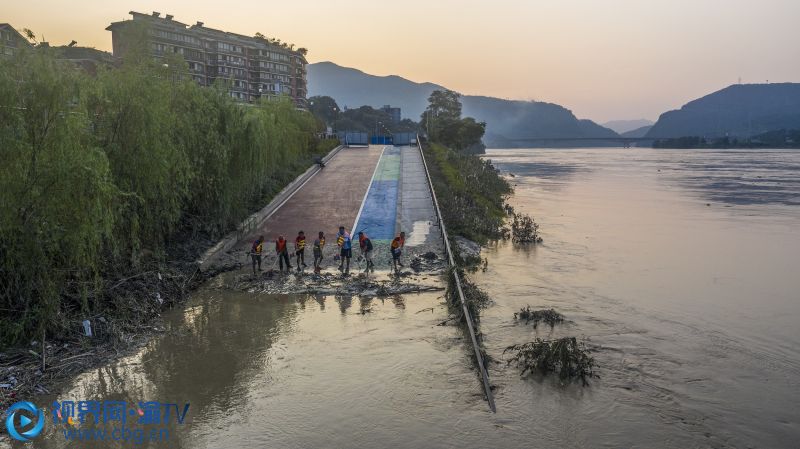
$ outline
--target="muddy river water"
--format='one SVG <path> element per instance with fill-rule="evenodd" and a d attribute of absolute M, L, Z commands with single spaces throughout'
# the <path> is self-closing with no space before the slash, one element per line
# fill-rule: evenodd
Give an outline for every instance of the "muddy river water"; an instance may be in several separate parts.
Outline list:
<path fill-rule="evenodd" d="M 168 425 L 169 443 L 140 441 L 144 447 L 221 448 L 477 448 L 630 447 L 653 448 L 725 447 L 797 448 L 800 443 L 800 151 L 673 151 L 642 149 L 490 150 L 488 155 L 503 172 L 513 173 L 517 191 L 511 203 L 541 223 L 544 244 L 522 250 L 501 242 L 485 250 L 489 268 L 472 276 L 493 296 L 494 304 L 484 311 L 481 326 L 492 363 L 489 376 L 496 387 L 497 415 L 488 411 L 460 329 L 436 325 L 448 316 L 439 293 L 414 294 L 388 299 L 273 295 L 225 290 L 214 280 L 194 295 L 185 308 L 165 315 L 163 332 L 135 354 L 75 378 L 56 398 L 191 403 L 185 423 Z M 562 385 L 551 378 L 520 378 L 517 368 L 504 364 L 503 348 L 538 337 L 571 336 L 585 338 L 601 375 L 588 386 Z M 556 308 L 569 322 L 553 329 L 516 323 L 512 313 L 527 305 Z M 60 427 L 48 426 L 35 447 L 129 447 L 134 441 L 68 442 Z"/>

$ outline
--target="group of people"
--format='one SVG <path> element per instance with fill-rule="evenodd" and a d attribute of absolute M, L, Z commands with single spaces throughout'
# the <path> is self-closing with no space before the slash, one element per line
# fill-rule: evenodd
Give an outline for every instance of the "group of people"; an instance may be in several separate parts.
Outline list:
<path fill-rule="evenodd" d="M 340 226 L 337 235 L 336 243 L 340 253 L 333 258 L 340 261 L 338 269 L 345 274 L 349 274 L 352 255 L 352 239 L 350 233 L 346 231 L 345 226 Z M 375 271 L 375 266 L 373 259 L 374 247 L 371 240 L 363 231 L 358 231 L 358 242 L 362 257 L 366 262 L 365 272 Z M 285 267 L 287 273 L 293 268 L 290 261 L 288 242 L 282 234 L 275 242 L 275 251 L 280 271 L 283 272 Z M 306 237 L 302 229 L 295 238 L 294 247 L 295 264 L 298 272 L 307 267 L 305 260 Z M 392 258 L 392 268 L 396 273 L 403 265 L 400 259 L 405 242 L 405 232 L 400 232 L 392 241 L 390 247 Z M 315 273 L 319 273 L 321 269 L 321 264 L 326 243 L 324 232 L 320 231 L 312 246 L 314 259 L 313 266 Z M 255 276 L 257 270 L 262 271 L 261 265 L 265 239 L 262 234 L 253 242 L 250 253 L 252 260 L 253 272 Z"/>

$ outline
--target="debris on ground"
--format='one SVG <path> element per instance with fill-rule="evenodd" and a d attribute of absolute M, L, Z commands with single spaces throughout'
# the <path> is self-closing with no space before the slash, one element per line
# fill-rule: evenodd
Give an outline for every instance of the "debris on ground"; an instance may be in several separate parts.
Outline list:
<path fill-rule="evenodd" d="M 575 337 L 565 337 L 554 340 L 543 340 L 538 338 L 532 342 L 509 346 L 503 351 L 513 353 L 512 357 L 508 360 L 508 364 L 515 363 L 518 367 L 522 368 L 521 375 L 537 373 L 544 375 L 557 372 L 562 382 L 577 378 L 581 380 L 584 386 L 588 385 L 588 379 L 596 376 L 593 371 L 594 361 L 588 354 L 584 342 L 578 342 Z"/>
<path fill-rule="evenodd" d="M 230 284 L 223 287 L 256 293 L 285 294 L 316 294 L 344 296 L 375 297 L 385 297 L 411 293 L 434 291 L 440 291 L 444 289 L 436 279 L 421 278 L 410 271 L 404 271 L 394 275 L 387 273 L 370 274 L 362 273 L 344 276 L 340 273 L 324 272 L 319 274 L 315 273 L 296 272 L 289 274 L 281 274 L 273 271 L 254 276 L 250 274 L 243 274 L 235 275 Z"/>
<path fill-rule="evenodd" d="M 525 325 L 533 321 L 533 327 L 537 329 L 539 321 L 551 326 L 551 328 L 558 324 L 564 322 L 564 316 L 552 309 L 531 310 L 529 305 L 514 314 L 514 318 L 520 320 L 525 320 Z"/>
<path fill-rule="evenodd" d="M 414 256 L 409 267 L 417 273 L 425 271 L 430 272 L 440 271 L 444 265 L 444 261 L 439 259 L 439 257 L 434 252 L 428 252 L 421 255 Z"/>

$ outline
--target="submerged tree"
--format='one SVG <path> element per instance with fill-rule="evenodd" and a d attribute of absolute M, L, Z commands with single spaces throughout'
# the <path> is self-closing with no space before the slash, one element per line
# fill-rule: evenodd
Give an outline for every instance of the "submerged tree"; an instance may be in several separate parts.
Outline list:
<path fill-rule="evenodd" d="M 521 244 L 532 243 L 541 243 L 542 239 L 539 235 L 539 225 L 535 222 L 533 218 L 525 214 L 513 213 L 513 218 L 511 227 L 512 241 L 515 243 Z"/>
<path fill-rule="evenodd" d="M 537 339 L 532 342 L 509 346 L 503 351 L 514 353 L 507 363 L 515 363 L 522 369 L 521 375 L 537 372 L 541 374 L 546 374 L 552 372 L 558 373 L 560 379 L 564 381 L 573 378 L 580 379 L 585 387 L 588 383 L 588 378 L 595 377 L 594 370 L 594 360 L 588 354 L 583 343 L 571 336 L 554 340 L 547 340 Z"/>

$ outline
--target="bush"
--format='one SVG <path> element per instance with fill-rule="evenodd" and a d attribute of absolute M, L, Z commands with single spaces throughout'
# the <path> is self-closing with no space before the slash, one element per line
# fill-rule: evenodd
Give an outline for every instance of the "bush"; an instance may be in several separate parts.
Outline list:
<path fill-rule="evenodd" d="M 580 378 L 584 386 L 588 384 L 588 378 L 594 377 L 593 369 L 594 361 L 587 353 L 584 344 L 578 342 L 574 336 L 555 340 L 547 340 L 537 339 L 532 342 L 507 347 L 504 352 L 516 352 L 507 363 L 515 363 L 522 368 L 521 376 L 527 373 L 538 372 L 544 374 L 551 372 L 557 372 L 562 381 L 573 378 Z"/>
<path fill-rule="evenodd" d="M 530 306 L 526 306 L 526 308 L 521 309 L 520 312 L 514 314 L 515 319 L 525 320 L 525 325 L 533 321 L 534 328 L 538 327 L 538 322 L 544 322 L 552 327 L 563 322 L 565 317 L 553 309 L 531 310 Z"/>
<path fill-rule="evenodd" d="M 538 233 L 539 225 L 535 222 L 533 218 L 528 215 L 524 214 L 513 213 L 513 218 L 511 226 L 512 241 L 519 244 L 534 243 L 541 243 L 542 240 Z"/>

